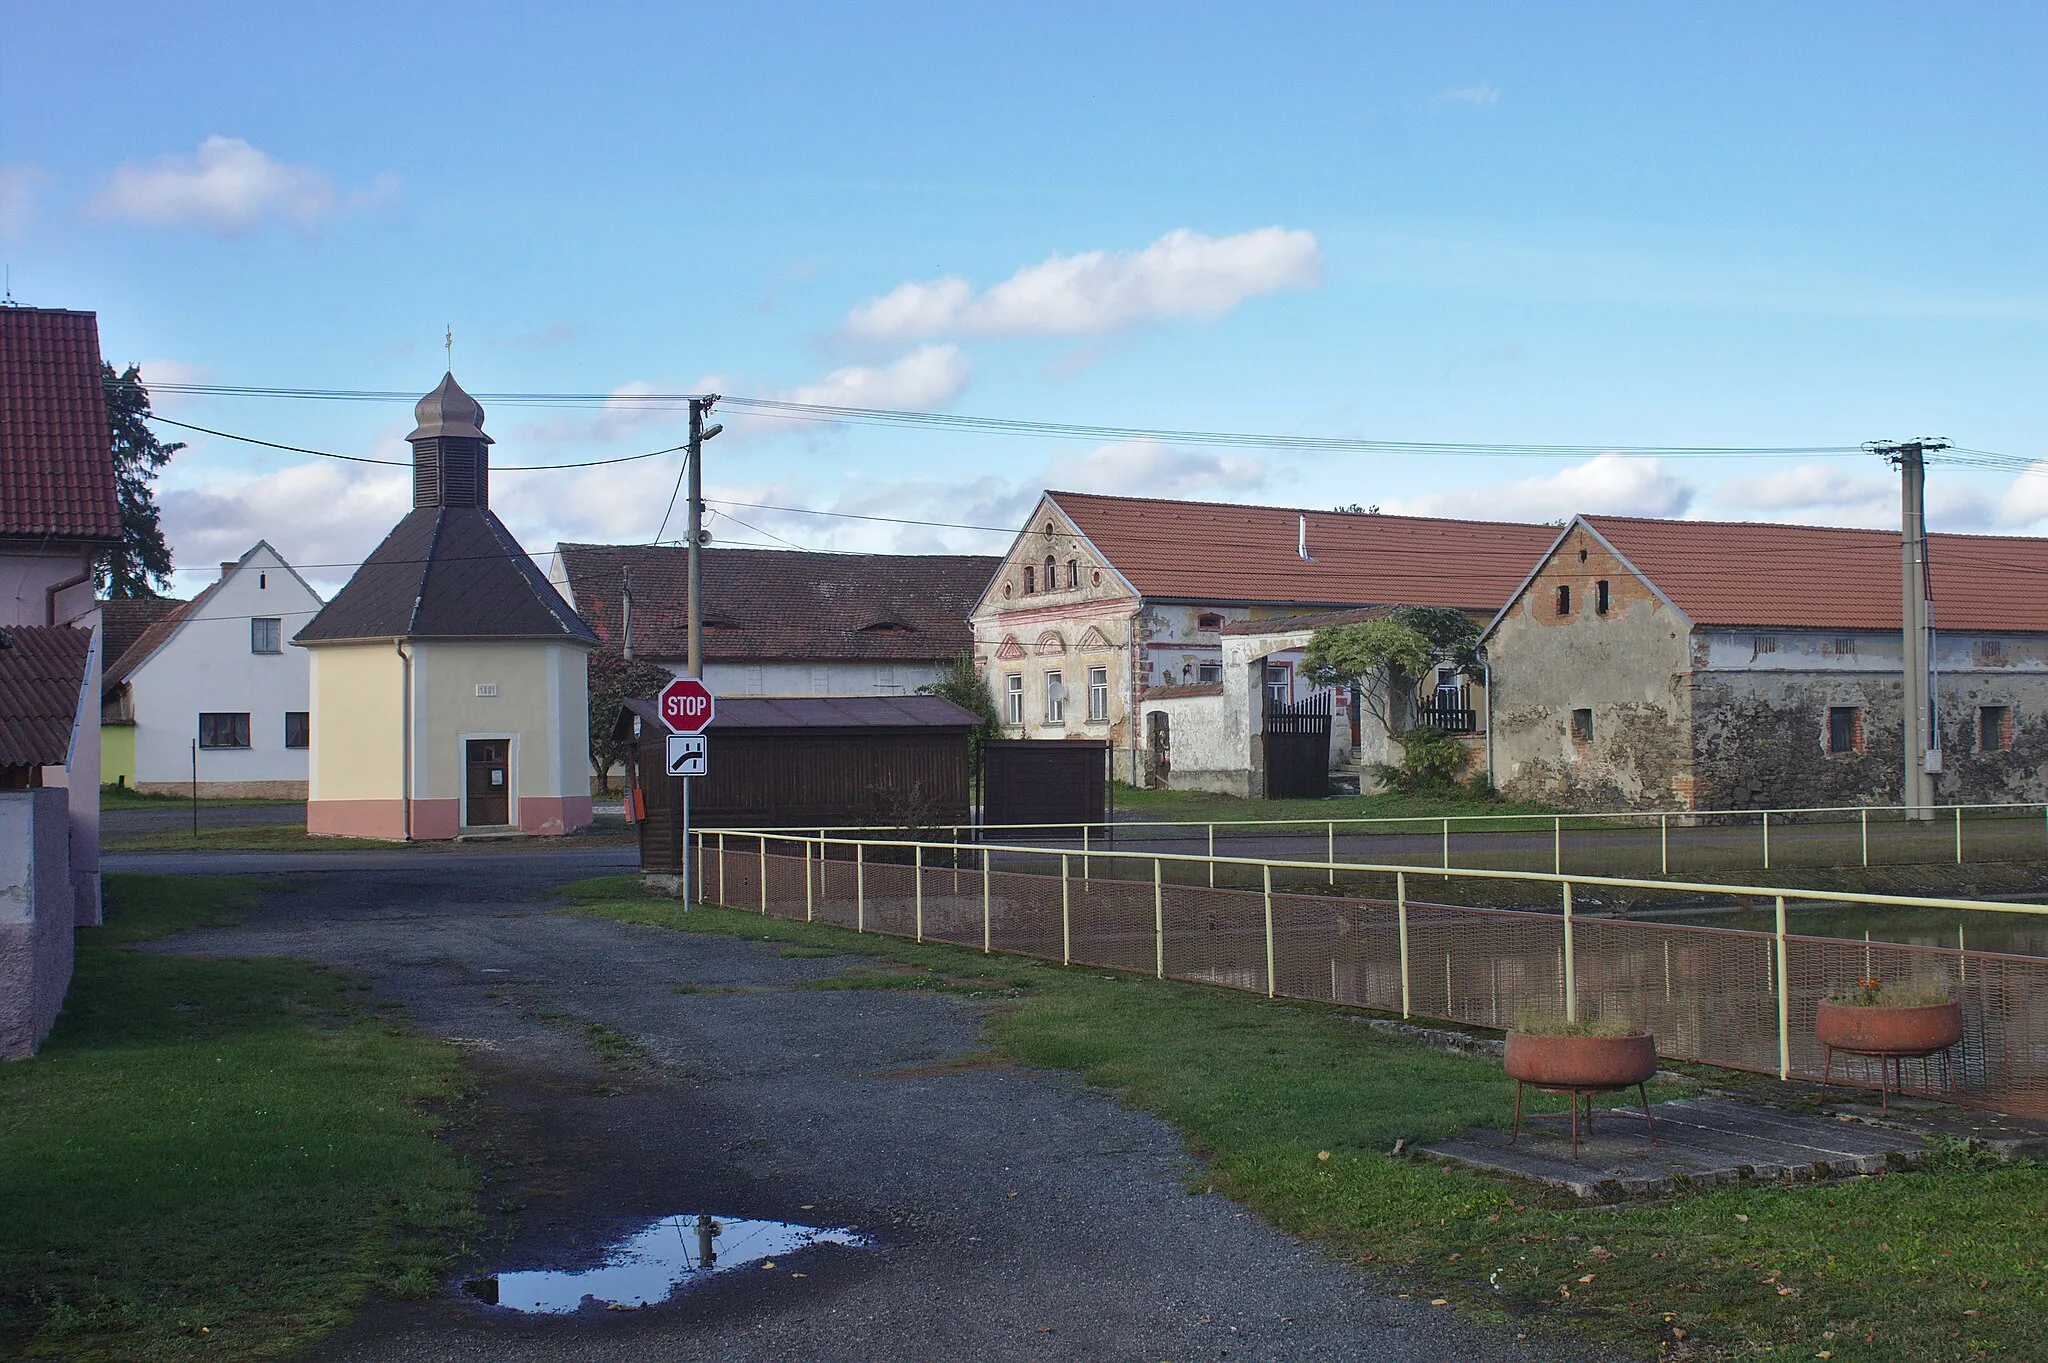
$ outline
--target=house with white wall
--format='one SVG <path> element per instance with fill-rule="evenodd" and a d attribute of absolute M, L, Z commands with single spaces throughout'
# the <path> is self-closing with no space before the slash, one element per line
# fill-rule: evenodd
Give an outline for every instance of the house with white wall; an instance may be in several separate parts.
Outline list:
<path fill-rule="evenodd" d="M 1001 563 L 999 557 L 975 555 L 847 554 L 723 547 L 701 550 L 703 680 L 717 694 L 779 697 L 907 695 L 939 679 L 953 661 L 973 647 L 968 617 Z M 686 549 L 682 547 L 559 543 L 549 577 L 611 651 L 623 650 L 629 623 L 634 655 L 684 675 L 688 658 Z"/>
<path fill-rule="evenodd" d="M 322 599 L 268 542 L 259 542 L 236 561 L 221 563 L 221 577 L 194 598 L 157 618 L 107 669 L 102 684 L 103 779 L 147 794 L 185 794 L 195 787 L 201 797 L 305 799 L 311 726 L 309 655 L 286 644 L 322 608 Z"/>

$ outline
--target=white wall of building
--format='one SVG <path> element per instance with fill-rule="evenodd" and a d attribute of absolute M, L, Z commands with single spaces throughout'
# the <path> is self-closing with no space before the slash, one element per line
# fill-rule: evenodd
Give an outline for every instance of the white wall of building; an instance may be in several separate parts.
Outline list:
<path fill-rule="evenodd" d="M 308 748 L 287 748 L 286 713 L 310 711 L 309 656 L 289 642 L 320 608 L 321 600 L 269 545 L 259 544 L 243 557 L 206 599 L 195 605 L 168 639 L 128 677 L 134 714 L 136 788 L 178 794 L 190 788 L 201 713 L 248 714 L 248 748 L 201 747 L 197 753 L 197 778 L 202 794 L 304 798 L 308 776 Z M 256 619 L 277 621 L 278 652 L 256 652 Z"/>
<path fill-rule="evenodd" d="M 797 697 L 816 696 L 854 697 L 915 694 L 917 687 L 937 682 L 947 669 L 936 663 L 823 662 L 819 663 L 740 663 L 709 661 L 704 666 L 704 681 L 715 694 L 737 696 Z M 686 666 L 679 663 L 663 663 L 678 676 L 687 674 Z"/>

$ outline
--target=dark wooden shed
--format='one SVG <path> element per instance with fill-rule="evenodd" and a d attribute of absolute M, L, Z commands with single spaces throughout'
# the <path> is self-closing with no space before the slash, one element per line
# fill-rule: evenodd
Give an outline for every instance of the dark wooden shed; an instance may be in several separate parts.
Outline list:
<path fill-rule="evenodd" d="M 988 827 L 1103 825 L 1112 820 L 1110 744 L 1103 740 L 1068 739 L 1064 740 L 992 740 L 984 743 L 983 823 Z"/>
<path fill-rule="evenodd" d="M 690 793 L 692 827 L 812 827 L 850 825 L 964 827 L 971 824 L 968 737 L 979 721 L 972 713 L 939 696 L 830 698 L 721 697 L 708 736 L 708 774 L 695 780 Z M 639 828 L 643 871 L 673 871 L 681 868 L 681 779 L 665 775 L 666 732 L 652 700 L 635 699 L 621 707 L 616 734 L 631 743 L 631 781 L 643 794 L 645 817 Z"/>

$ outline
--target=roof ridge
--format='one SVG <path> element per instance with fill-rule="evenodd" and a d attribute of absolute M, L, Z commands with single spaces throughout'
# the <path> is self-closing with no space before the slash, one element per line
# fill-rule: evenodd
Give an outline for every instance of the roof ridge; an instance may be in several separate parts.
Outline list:
<path fill-rule="evenodd" d="M 1252 511 L 1273 511 L 1296 515 L 1338 516 L 1363 520 L 1415 522 L 1480 526 L 1513 526 L 1527 528 L 1552 528 L 1548 522 L 1517 520 L 1496 520 L 1443 516 L 1430 516 L 1391 512 L 1355 512 L 1329 508 L 1315 508 L 1259 503 L 1215 502 L 1196 499 L 1151 497 L 1046 489 L 1043 496 L 1054 499 L 1065 497 L 1106 502 L 1163 506 L 1180 506 L 1237 512 Z"/>

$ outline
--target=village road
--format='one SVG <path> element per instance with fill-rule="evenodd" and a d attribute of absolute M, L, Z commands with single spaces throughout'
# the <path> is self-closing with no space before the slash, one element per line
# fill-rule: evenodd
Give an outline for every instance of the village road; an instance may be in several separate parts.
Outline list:
<path fill-rule="evenodd" d="M 495 1174 L 483 1200 L 491 1223 L 467 1272 L 589 1266 L 608 1243 L 660 1217 L 699 1213 L 855 1229 L 872 1248 L 821 1247 L 717 1276 L 658 1308 L 525 1317 L 448 1292 L 434 1300 L 377 1303 L 315 1353 L 327 1360 L 1106 1358 L 1551 1359 L 1589 1355 L 1405 1298 L 1186 1182 L 1197 1170 L 1169 1128 L 1064 1074 L 946 1063 L 975 1047 L 982 1003 L 950 996 L 790 988 L 849 967 L 846 959 L 783 958 L 772 944 L 635 927 L 564 913 L 553 887 L 591 871 L 593 852 L 412 857 L 391 869 L 350 853 L 345 871 L 300 871 L 277 883 L 243 925 L 170 938 L 155 949 L 205 954 L 278 954 L 325 961 L 363 972 L 423 1030 L 460 1043 L 488 1083 L 475 1129 Z M 176 857 L 180 872 L 257 870 L 244 855 Z"/>

